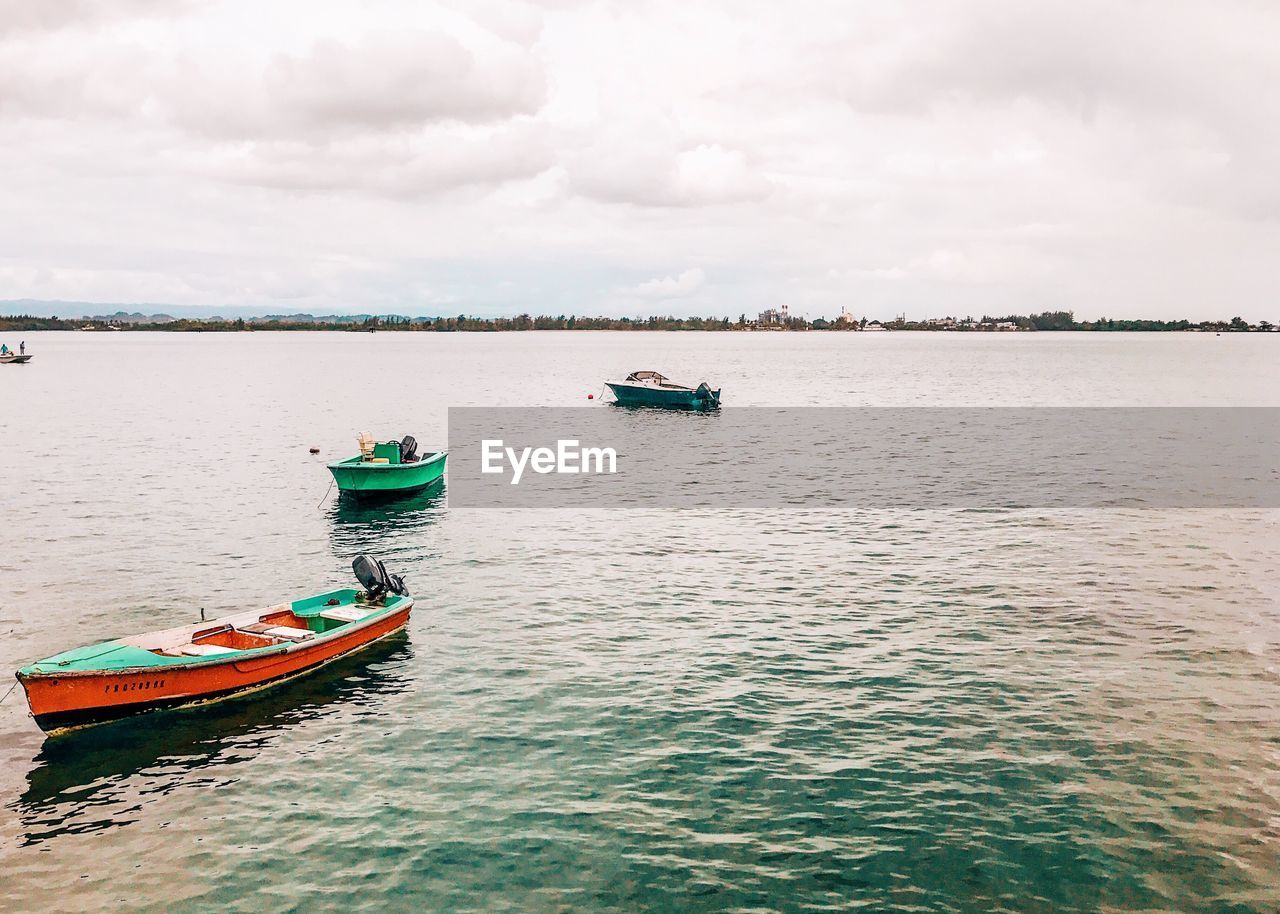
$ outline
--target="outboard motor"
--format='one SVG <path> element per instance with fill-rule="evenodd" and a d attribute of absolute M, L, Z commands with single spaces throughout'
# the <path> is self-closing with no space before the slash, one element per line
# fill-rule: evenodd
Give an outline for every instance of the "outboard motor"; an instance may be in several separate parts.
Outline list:
<path fill-rule="evenodd" d="M 366 554 L 361 554 L 352 561 L 353 572 L 365 590 L 370 600 L 377 600 L 382 598 L 389 592 L 405 596 L 409 594 L 401 576 L 389 574 L 381 561 Z"/>
<path fill-rule="evenodd" d="M 412 436 L 405 436 L 399 445 L 400 449 L 400 459 L 401 463 L 417 462 L 417 444 L 416 439 Z"/>

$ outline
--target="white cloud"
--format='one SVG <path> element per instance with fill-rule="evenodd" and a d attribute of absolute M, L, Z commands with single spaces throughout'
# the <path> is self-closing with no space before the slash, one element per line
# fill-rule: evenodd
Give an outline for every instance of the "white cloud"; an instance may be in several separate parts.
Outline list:
<path fill-rule="evenodd" d="M 705 274 L 701 268 L 689 268 L 676 275 L 660 277 L 642 282 L 629 291 L 636 296 L 651 299 L 669 299 L 687 297 L 697 292 L 704 286 Z"/>
<path fill-rule="evenodd" d="M 552 151 L 534 128 L 510 127 L 479 133 L 442 129 L 387 137 L 370 135 L 336 138 L 322 145 L 293 141 L 260 142 L 250 146 L 214 147 L 201 157 L 191 159 L 191 173 L 201 172 L 213 179 L 277 189 L 348 194 L 362 192 L 408 201 L 468 186 L 493 187 L 509 181 L 533 178 L 553 165 Z"/>
<path fill-rule="evenodd" d="M 169 296 L 175 304 L 235 304 L 277 299 L 364 310 L 366 302 L 445 302 L 461 310 L 632 309 L 636 302 L 677 298 L 714 314 L 749 312 L 784 299 L 814 315 L 847 305 L 870 315 L 1071 307 L 1082 315 L 1271 317 L 1280 284 L 1272 264 L 1280 238 L 1280 98 L 1265 89 L 1280 82 L 1280 8 L 1247 0 L 1212 4 L 915 0 L 893 6 L 805 0 L 796 3 L 576 0 L 375 0 L 357 5 L 235 0 L 36 3 L 0 0 L 0 271 L 8 297 L 134 299 Z"/>
<path fill-rule="evenodd" d="M 153 15 L 160 16 L 184 13 L 192 5 L 191 0 L 115 0 L 111 3 L 94 0 L 57 0 L 53 2 L 32 2 L 28 0 L 0 0 L 0 33 L 52 31 L 72 27 L 89 27 L 108 21 Z"/>
<path fill-rule="evenodd" d="M 363 133 L 415 128 L 441 122 L 491 123 L 538 112 L 545 91 L 543 71 L 525 50 L 491 41 L 486 49 L 470 49 L 455 37 L 435 31 L 366 34 L 354 41 L 334 38 L 321 39 L 301 55 L 278 54 L 260 72 L 196 74 L 197 105 L 186 87 L 166 98 L 172 119 L 190 131 L 234 139 L 288 137 L 316 141 L 337 134 Z"/>

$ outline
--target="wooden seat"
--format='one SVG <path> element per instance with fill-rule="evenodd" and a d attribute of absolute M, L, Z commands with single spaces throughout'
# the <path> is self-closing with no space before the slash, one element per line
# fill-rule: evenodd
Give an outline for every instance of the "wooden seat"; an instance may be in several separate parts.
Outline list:
<path fill-rule="evenodd" d="M 315 633 L 307 629 L 279 625 L 269 622 L 260 622 L 239 627 L 240 631 L 248 633 L 264 635 L 269 637 L 296 642 L 306 640 L 313 637 Z"/>
<path fill-rule="evenodd" d="M 281 639 L 295 641 L 301 641 L 314 637 L 315 633 L 307 629 L 285 626 L 273 626 L 266 629 L 262 634 Z"/>
<path fill-rule="evenodd" d="M 234 649 L 218 645 L 189 643 L 181 646 L 176 650 L 180 655 L 189 656 L 214 656 L 238 652 Z"/>
<path fill-rule="evenodd" d="M 360 620 L 371 614 L 369 611 L 353 606 L 345 606 L 324 610 L 318 614 L 320 618 L 337 621 L 348 622 L 355 622 Z"/>

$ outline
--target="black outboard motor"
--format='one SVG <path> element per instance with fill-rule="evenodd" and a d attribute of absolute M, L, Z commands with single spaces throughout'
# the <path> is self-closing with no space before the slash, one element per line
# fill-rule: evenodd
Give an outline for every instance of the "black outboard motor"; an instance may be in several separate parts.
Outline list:
<path fill-rule="evenodd" d="M 417 461 L 417 444 L 416 439 L 412 436 L 405 436 L 400 443 L 400 459 L 401 463 L 409 463 Z"/>
<path fill-rule="evenodd" d="M 353 572 L 365 590 L 370 600 L 377 600 L 382 598 L 389 592 L 405 596 L 409 595 L 407 588 L 400 576 L 389 574 L 381 561 L 366 554 L 361 554 L 352 561 Z"/>

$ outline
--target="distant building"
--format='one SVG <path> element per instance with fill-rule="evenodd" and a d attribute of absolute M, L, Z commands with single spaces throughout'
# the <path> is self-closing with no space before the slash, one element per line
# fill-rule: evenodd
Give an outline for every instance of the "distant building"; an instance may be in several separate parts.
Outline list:
<path fill-rule="evenodd" d="M 843 324 L 856 323 L 858 319 L 856 316 L 845 307 L 841 312 L 837 319 L 838 322 Z"/>
<path fill-rule="evenodd" d="M 766 326 L 780 324 L 784 319 L 783 315 L 776 309 L 770 308 L 759 313 L 758 324 Z"/>

